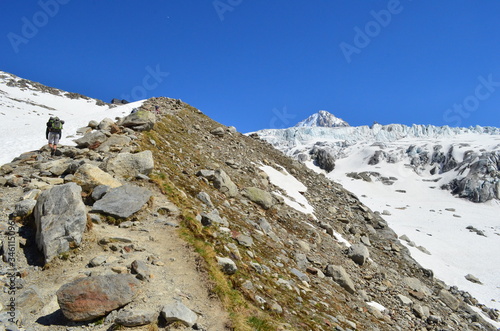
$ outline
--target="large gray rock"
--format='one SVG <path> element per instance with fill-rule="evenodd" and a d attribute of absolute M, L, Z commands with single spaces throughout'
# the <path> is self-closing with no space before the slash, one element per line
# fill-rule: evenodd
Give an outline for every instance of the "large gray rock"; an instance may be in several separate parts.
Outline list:
<path fill-rule="evenodd" d="M 104 118 L 98 125 L 98 129 L 100 130 L 104 130 L 109 131 L 115 124 L 113 120 L 109 118 Z"/>
<path fill-rule="evenodd" d="M 246 187 L 241 192 L 243 196 L 254 202 L 262 207 L 262 208 L 267 209 L 271 208 L 273 205 L 273 196 L 268 192 L 258 188 L 254 187 Z"/>
<path fill-rule="evenodd" d="M 58 159 L 56 160 L 55 160 L 40 164 L 40 170 L 43 171 L 47 171 L 51 173 L 56 176 L 60 176 L 64 173 L 65 173 L 68 168 L 70 164 L 70 161 L 66 159 Z"/>
<path fill-rule="evenodd" d="M 115 157 L 108 159 L 104 166 L 104 171 L 111 172 L 119 176 L 127 178 L 131 178 L 135 177 L 140 174 L 149 175 L 154 167 L 154 161 L 152 152 L 149 150 L 147 150 L 142 152 L 134 154 L 130 153 L 118 153 Z"/>
<path fill-rule="evenodd" d="M 56 293 L 59 305 L 65 317 L 73 321 L 88 321 L 102 316 L 131 302 L 137 294 L 140 282 L 131 275 L 106 275 L 104 276 L 94 276 L 78 279 L 70 283 L 63 285 Z"/>
<path fill-rule="evenodd" d="M 101 131 L 93 131 L 84 135 L 82 138 L 76 139 L 74 141 L 79 148 L 87 148 L 87 147 L 102 143 L 108 139 L 106 135 Z"/>
<path fill-rule="evenodd" d="M 178 321 L 182 323 L 188 327 L 192 327 L 196 323 L 197 315 L 192 310 L 187 307 L 182 303 L 178 301 L 164 306 L 161 312 L 162 315 L 168 323 L 176 322 Z"/>
<path fill-rule="evenodd" d="M 350 277 L 342 266 L 333 265 L 329 264 L 331 265 L 328 265 L 325 271 L 325 275 L 329 277 L 330 277 L 343 288 L 347 291 L 352 294 L 356 293 L 355 287 Z"/>
<path fill-rule="evenodd" d="M 355 263 L 359 265 L 363 265 L 367 260 L 369 257 L 369 251 L 365 245 L 361 244 L 355 244 L 350 247 L 348 251 L 348 255 Z"/>
<path fill-rule="evenodd" d="M 148 189 L 128 184 L 109 190 L 102 199 L 99 200 L 93 205 L 92 212 L 102 212 L 115 217 L 124 218 L 128 218 L 143 207 L 149 200 L 152 194 Z"/>
<path fill-rule="evenodd" d="M 36 241 L 39 249 L 43 251 L 47 263 L 54 257 L 61 253 L 68 251 L 71 246 L 80 246 L 87 221 L 87 212 L 81 196 L 81 187 L 74 183 L 69 183 L 62 185 L 56 186 L 42 193 L 38 199 L 34 212 L 36 228 Z"/>
<path fill-rule="evenodd" d="M 117 124 L 126 127 L 130 128 L 136 131 L 146 131 L 151 130 L 156 122 L 156 118 L 154 114 L 149 111 L 140 110 L 120 119 Z"/>
<path fill-rule="evenodd" d="M 96 151 L 101 152 L 107 152 L 109 151 L 111 147 L 121 147 L 129 145 L 132 139 L 129 137 L 125 135 L 112 135 L 97 148 Z"/>

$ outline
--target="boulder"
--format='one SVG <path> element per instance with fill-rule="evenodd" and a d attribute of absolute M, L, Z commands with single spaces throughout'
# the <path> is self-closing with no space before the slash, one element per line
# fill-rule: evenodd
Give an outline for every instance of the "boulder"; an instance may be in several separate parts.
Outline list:
<path fill-rule="evenodd" d="M 262 208 L 267 209 L 271 208 L 273 204 L 273 196 L 268 192 L 255 187 L 247 187 L 242 190 L 242 195 L 250 200 L 255 203 L 261 206 Z"/>
<path fill-rule="evenodd" d="M 229 197 L 235 197 L 238 193 L 238 188 L 227 174 L 223 170 L 219 169 L 215 171 L 211 170 L 201 169 L 203 170 L 198 171 L 196 175 L 199 176 L 204 177 L 213 183 L 214 187 L 216 188 Z"/>
<path fill-rule="evenodd" d="M 36 241 L 39 249 L 43 251 L 47 263 L 54 257 L 61 253 L 68 251 L 71 246 L 79 246 L 82 240 L 82 236 L 86 226 L 87 218 L 87 212 L 81 196 L 81 187 L 74 183 L 70 183 L 62 185 L 56 186 L 42 193 L 38 199 L 34 212 L 36 228 Z"/>
<path fill-rule="evenodd" d="M 120 119 L 117 124 L 125 127 L 130 128 L 136 131 L 146 131 L 151 130 L 156 122 L 156 117 L 152 112 L 143 110 L 139 110 L 138 112 L 132 113 L 127 116 Z"/>
<path fill-rule="evenodd" d="M 365 245 L 361 244 L 356 244 L 349 247 L 348 254 L 349 258 L 351 258 L 355 263 L 359 265 L 363 265 L 367 260 L 369 257 L 369 251 Z"/>
<path fill-rule="evenodd" d="M 106 135 L 101 131 L 92 131 L 92 132 L 85 134 L 82 138 L 76 139 L 74 141 L 79 148 L 86 148 L 97 144 L 101 144 L 108 139 Z"/>
<path fill-rule="evenodd" d="M 101 144 L 100 145 L 96 150 L 96 151 L 101 152 L 107 152 L 109 151 L 111 147 L 121 147 L 129 145 L 132 140 L 130 137 L 123 135 L 112 135 L 112 136 Z"/>
<path fill-rule="evenodd" d="M 229 197 L 235 197 L 238 193 L 238 189 L 237 187 L 231 179 L 224 171 L 219 169 L 214 172 L 214 176 L 213 181 L 214 187 L 218 189 L 223 193 Z"/>
<path fill-rule="evenodd" d="M 68 160 L 64 159 L 58 159 L 56 160 L 55 160 L 40 164 L 40 170 L 43 171 L 47 171 L 51 173 L 56 176 L 60 176 L 64 173 L 65 173 L 68 168 L 70 163 Z"/>
<path fill-rule="evenodd" d="M 85 191 L 89 191 L 93 188 L 100 185 L 105 185 L 114 188 L 123 185 L 110 174 L 102 170 L 96 166 L 91 164 L 82 164 L 75 173 L 74 181 L 79 184 Z"/>
<path fill-rule="evenodd" d="M 98 129 L 101 130 L 108 131 L 112 128 L 111 127 L 115 125 L 114 121 L 112 119 L 108 118 L 104 118 L 98 125 Z"/>
<path fill-rule="evenodd" d="M 225 133 L 225 132 L 224 128 L 220 127 L 218 127 L 214 129 L 209 132 L 214 135 L 219 137 L 223 137 Z"/>
<path fill-rule="evenodd" d="M 129 184 L 127 184 L 122 186 L 110 189 L 104 196 L 93 205 L 92 212 L 102 212 L 115 217 L 124 218 L 128 218 L 143 207 L 149 200 L 152 194 L 148 189 Z"/>
<path fill-rule="evenodd" d="M 356 292 L 354 284 L 349 276 L 345 270 L 342 266 L 333 265 L 329 264 L 331 265 L 328 265 L 325 271 L 325 275 L 329 277 L 330 277 L 343 288 L 347 291 L 352 294 L 355 294 Z"/>
<path fill-rule="evenodd" d="M 108 159 L 104 166 L 104 171 L 111 172 L 119 176 L 129 178 L 135 177 L 140 174 L 149 175 L 154 167 L 154 161 L 152 152 L 148 150 L 142 152 L 134 154 L 130 153 L 118 153 L 115 157 Z"/>
<path fill-rule="evenodd" d="M 63 285 L 56 293 L 59 305 L 65 317 L 73 321 L 88 321 L 105 315 L 114 310 L 124 306 L 132 301 L 138 293 L 139 283 L 132 275 L 114 275 L 94 276 L 78 279 L 70 283 Z"/>

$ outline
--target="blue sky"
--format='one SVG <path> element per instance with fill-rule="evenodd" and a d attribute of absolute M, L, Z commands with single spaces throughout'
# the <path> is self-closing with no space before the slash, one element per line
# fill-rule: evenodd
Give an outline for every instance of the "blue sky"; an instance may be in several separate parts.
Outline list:
<path fill-rule="evenodd" d="M 318 110 L 327 110 L 353 125 L 369 125 L 376 121 L 380 123 L 425 124 L 460 126 L 482 125 L 500 127 L 500 1 L 428 0 L 302 0 L 180 0 L 176 1 L 154 0 L 32 0 L 26 1 L 2 1 L 0 5 L 0 69 L 47 85 L 109 101 L 113 98 L 126 98 L 130 101 L 157 96 L 180 98 L 225 125 L 234 125 L 242 132 L 291 126 Z"/>

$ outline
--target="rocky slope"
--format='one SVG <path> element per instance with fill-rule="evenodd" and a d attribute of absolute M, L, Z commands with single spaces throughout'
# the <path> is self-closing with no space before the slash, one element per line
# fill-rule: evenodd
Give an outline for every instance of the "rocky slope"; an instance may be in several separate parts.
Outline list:
<path fill-rule="evenodd" d="M 178 100 L 157 97 L 146 102 L 138 112 L 117 120 L 104 120 L 84 128 L 76 147 L 61 147 L 59 156 L 52 159 L 45 148 L 23 154 L 0 169 L 0 187 L 3 257 L 0 269 L 4 290 L 0 297 L 3 307 L 0 317 L 3 327 L 10 330 L 109 330 L 124 324 L 130 330 L 180 329 L 229 330 L 494 330 L 471 306 L 477 305 L 489 318 L 498 319 L 498 312 L 480 305 L 469 294 L 447 286 L 415 262 L 381 216 L 360 203 L 357 197 L 254 136 L 248 137 L 215 122 L 197 110 Z M 302 183 L 295 196 L 278 180 L 277 176 Z M 19 325 L 9 324 L 12 310 Z M 160 106 L 160 113 L 151 112 L 156 105 Z"/>

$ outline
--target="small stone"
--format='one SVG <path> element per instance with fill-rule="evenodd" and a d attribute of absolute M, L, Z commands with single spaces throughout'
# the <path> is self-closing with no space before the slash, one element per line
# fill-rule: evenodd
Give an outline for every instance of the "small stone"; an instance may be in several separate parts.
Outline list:
<path fill-rule="evenodd" d="M 474 276 L 470 274 L 467 274 L 465 277 L 467 280 L 473 283 L 482 284 L 482 283 L 479 279 Z"/>
<path fill-rule="evenodd" d="M 195 313 L 181 302 L 177 301 L 177 302 L 170 304 L 164 306 L 161 312 L 162 315 L 168 323 L 176 322 L 178 321 L 182 323 L 188 327 L 192 327 L 196 323 L 197 317 L 196 313 Z"/>
<path fill-rule="evenodd" d="M 222 257 L 217 257 L 217 259 L 218 263 L 221 268 L 221 269 L 225 274 L 230 275 L 234 274 L 237 270 L 237 267 L 235 263 L 231 259 Z"/>

